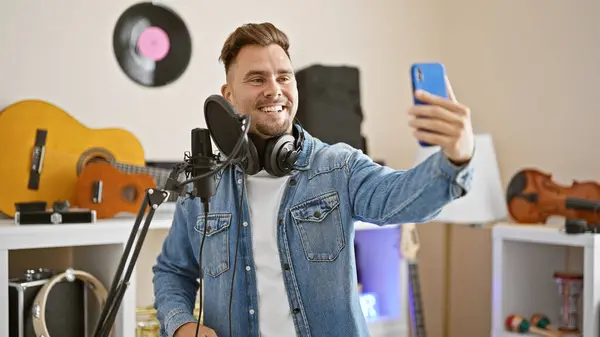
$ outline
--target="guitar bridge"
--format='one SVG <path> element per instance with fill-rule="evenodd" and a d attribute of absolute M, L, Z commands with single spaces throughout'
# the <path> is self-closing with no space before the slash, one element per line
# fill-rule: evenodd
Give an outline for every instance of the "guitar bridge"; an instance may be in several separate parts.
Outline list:
<path fill-rule="evenodd" d="M 29 178 L 28 185 L 28 189 L 35 190 L 39 189 L 40 180 L 44 159 L 45 150 L 47 135 L 47 130 L 41 129 L 36 129 L 36 135 L 32 155 L 31 165 Z"/>
<path fill-rule="evenodd" d="M 92 193 L 92 202 L 98 204 L 102 202 L 102 200 L 103 182 L 100 180 L 94 182 L 92 188 L 93 188 Z"/>

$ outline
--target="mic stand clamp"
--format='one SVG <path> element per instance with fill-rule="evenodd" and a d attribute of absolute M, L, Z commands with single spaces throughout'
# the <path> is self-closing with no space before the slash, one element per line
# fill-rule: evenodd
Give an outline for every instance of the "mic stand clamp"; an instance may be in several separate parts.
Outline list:
<path fill-rule="evenodd" d="M 174 193 L 178 195 L 182 195 L 184 190 L 185 184 L 181 184 L 178 180 L 179 175 L 184 172 L 191 173 L 191 164 L 186 161 L 181 163 L 176 164 L 172 170 L 165 184 L 164 190 L 168 191 L 172 191 Z"/>
<path fill-rule="evenodd" d="M 145 197 L 136 217 L 135 222 L 111 285 L 106 301 L 94 330 L 92 337 L 108 337 L 115 321 L 116 315 L 121 305 L 125 293 L 130 283 L 130 278 L 136 263 L 152 220 L 156 209 L 168 198 L 170 193 L 167 191 L 172 191 L 180 195 L 186 185 L 177 181 L 177 177 L 190 166 L 186 163 L 180 163 L 171 172 L 164 189 L 151 188 L 146 190 Z M 134 240 L 139 232 L 137 241 Z M 130 254 L 133 246 L 133 255 Z M 140 230 L 143 218 L 144 222 Z M 147 210 L 148 213 L 144 219 Z"/>

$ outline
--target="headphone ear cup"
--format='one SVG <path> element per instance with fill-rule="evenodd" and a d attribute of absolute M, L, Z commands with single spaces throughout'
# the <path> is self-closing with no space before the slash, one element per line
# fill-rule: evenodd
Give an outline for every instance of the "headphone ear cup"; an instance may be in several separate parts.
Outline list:
<path fill-rule="evenodd" d="M 295 161 L 289 162 L 290 155 L 295 151 L 294 144 L 295 138 L 290 135 L 284 135 L 268 141 L 265 151 L 264 163 L 263 164 L 265 169 L 269 174 L 278 177 L 286 176 L 293 168 Z"/>
<path fill-rule="evenodd" d="M 251 175 L 257 174 L 261 168 L 258 152 L 256 148 L 251 139 L 248 139 L 247 144 L 247 153 L 246 158 L 244 162 L 244 169 L 246 174 Z"/>
<path fill-rule="evenodd" d="M 274 149 L 274 147 L 277 138 L 273 139 L 269 139 L 266 144 L 265 148 L 265 152 L 263 166 L 266 172 L 271 175 L 274 176 L 278 176 L 278 174 L 274 171 L 272 163 L 273 159 L 277 155 L 273 153 Z"/>

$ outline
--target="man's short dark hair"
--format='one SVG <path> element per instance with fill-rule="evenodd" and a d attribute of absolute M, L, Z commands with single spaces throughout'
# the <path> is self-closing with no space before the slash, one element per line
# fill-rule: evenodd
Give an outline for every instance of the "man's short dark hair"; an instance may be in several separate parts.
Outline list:
<path fill-rule="evenodd" d="M 239 52 L 244 46 L 249 45 L 267 46 L 273 44 L 279 45 L 285 52 L 289 58 L 289 41 L 287 35 L 272 24 L 268 22 L 262 23 L 251 23 L 242 25 L 229 35 L 222 48 L 219 59 L 224 65 L 226 74 L 227 74 L 231 65 L 235 60 Z"/>

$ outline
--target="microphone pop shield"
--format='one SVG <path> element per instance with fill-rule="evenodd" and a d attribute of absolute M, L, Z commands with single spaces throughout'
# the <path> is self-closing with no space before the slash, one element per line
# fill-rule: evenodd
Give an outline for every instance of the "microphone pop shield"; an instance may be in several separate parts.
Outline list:
<path fill-rule="evenodd" d="M 220 95 L 211 95 L 205 100 L 204 107 L 205 120 L 209 131 L 220 153 L 227 158 L 230 158 L 240 137 L 244 136 L 242 147 L 235 158 L 230 159 L 243 159 L 243 155 L 246 151 L 248 143 L 247 135 L 243 135 L 243 124 L 244 116 L 237 113 L 229 101 Z"/>

